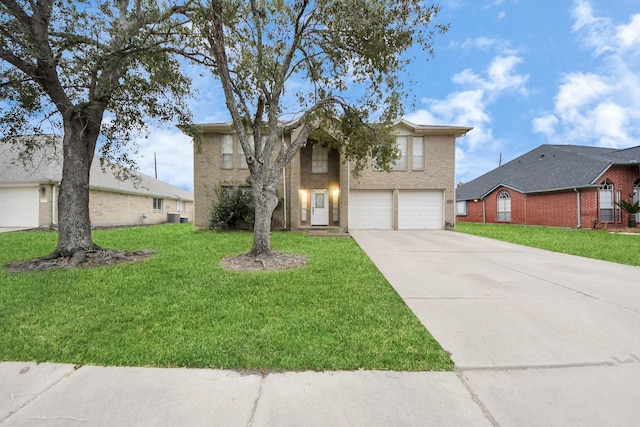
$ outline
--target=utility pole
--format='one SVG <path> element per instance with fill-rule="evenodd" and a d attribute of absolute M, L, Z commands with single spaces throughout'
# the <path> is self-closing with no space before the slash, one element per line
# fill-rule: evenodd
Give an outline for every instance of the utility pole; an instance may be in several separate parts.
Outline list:
<path fill-rule="evenodd" d="M 159 178 L 158 177 L 157 169 L 157 165 L 156 152 L 154 152 L 154 165 L 155 175 L 155 179 Z"/>

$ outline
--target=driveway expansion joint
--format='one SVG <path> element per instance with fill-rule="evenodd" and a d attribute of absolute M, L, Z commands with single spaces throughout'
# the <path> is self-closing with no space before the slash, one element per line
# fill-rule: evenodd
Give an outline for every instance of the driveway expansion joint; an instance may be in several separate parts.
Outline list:
<path fill-rule="evenodd" d="M 630 363 L 637 363 L 632 361 L 620 361 L 614 358 L 615 362 L 608 361 L 598 362 L 573 363 L 565 364 L 532 365 L 521 365 L 489 366 L 470 366 L 464 367 L 458 366 L 453 370 L 456 372 L 491 371 L 515 371 L 538 370 L 549 370 L 571 368 L 602 367 L 608 367 L 617 366 Z"/>
<path fill-rule="evenodd" d="M 474 403 L 478 406 L 481 411 L 483 415 L 492 426 L 497 427 L 501 427 L 493 415 L 482 401 L 478 395 L 473 389 L 467 378 L 463 372 L 456 369 L 455 372 L 456 375 L 462 384 L 466 389 L 471 397 Z"/>

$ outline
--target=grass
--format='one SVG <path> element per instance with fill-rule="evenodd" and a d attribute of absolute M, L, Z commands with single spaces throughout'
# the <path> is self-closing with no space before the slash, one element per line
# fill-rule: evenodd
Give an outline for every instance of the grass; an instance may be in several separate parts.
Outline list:
<path fill-rule="evenodd" d="M 0 360 L 29 360 L 101 365 L 218 368 L 246 370 L 336 370 L 374 369 L 389 370 L 452 370 L 454 364 L 353 240 L 341 238 L 313 238 L 297 233 L 273 233 L 273 249 L 308 255 L 308 266 L 296 270 L 277 272 L 227 272 L 218 265 L 221 257 L 249 250 L 252 237 L 251 233 L 218 233 L 194 231 L 188 223 L 159 226 L 94 231 L 94 241 L 103 247 L 125 249 L 153 249 L 156 253 L 151 259 L 134 264 L 50 272 L 11 274 L 0 270 Z M 0 233 L 0 264 L 47 254 L 55 248 L 57 235 L 49 232 Z"/>
<path fill-rule="evenodd" d="M 527 226 L 500 224 L 487 224 L 465 223 L 457 222 L 456 227 L 457 231 L 461 232 L 558 252 L 635 266 L 640 266 L 640 234 L 634 235 L 611 233 L 601 230 L 584 229 L 580 230 L 552 227 Z"/>

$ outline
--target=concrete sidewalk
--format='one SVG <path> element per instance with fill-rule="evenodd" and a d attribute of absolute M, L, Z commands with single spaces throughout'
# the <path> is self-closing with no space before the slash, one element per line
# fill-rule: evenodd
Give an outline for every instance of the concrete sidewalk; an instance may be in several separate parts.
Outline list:
<path fill-rule="evenodd" d="M 122 368 L 86 366 L 75 369 L 72 365 L 13 362 L 0 363 L 0 425 L 177 426 L 568 426 L 637 425 L 640 414 L 640 269 L 528 248 L 452 232 L 355 231 L 351 233 L 406 302 L 456 362 L 456 372 L 297 372 L 243 375 L 230 371 L 190 369 Z"/>
<path fill-rule="evenodd" d="M 0 424 L 4 426 L 24 425 L 57 426 L 81 425 L 86 426 L 316 426 L 417 426 L 425 425 L 491 426 L 455 373 L 421 372 L 417 373 L 368 371 L 348 372 L 293 372 L 265 375 L 244 375 L 231 371 L 192 369 L 124 368 L 84 366 L 76 370 L 73 365 L 63 364 L 5 362 L 0 364 Z"/>

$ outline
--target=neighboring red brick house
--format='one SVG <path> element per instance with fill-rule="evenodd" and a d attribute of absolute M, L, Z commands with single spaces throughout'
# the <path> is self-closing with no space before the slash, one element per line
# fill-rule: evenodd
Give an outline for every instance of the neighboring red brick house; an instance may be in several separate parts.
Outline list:
<path fill-rule="evenodd" d="M 627 214 L 614 203 L 621 200 L 640 201 L 640 146 L 624 149 L 619 149 L 566 145 L 543 145 L 467 183 L 460 185 L 456 190 L 456 219 L 462 222 L 501 223 L 587 228 L 627 226 Z"/>

